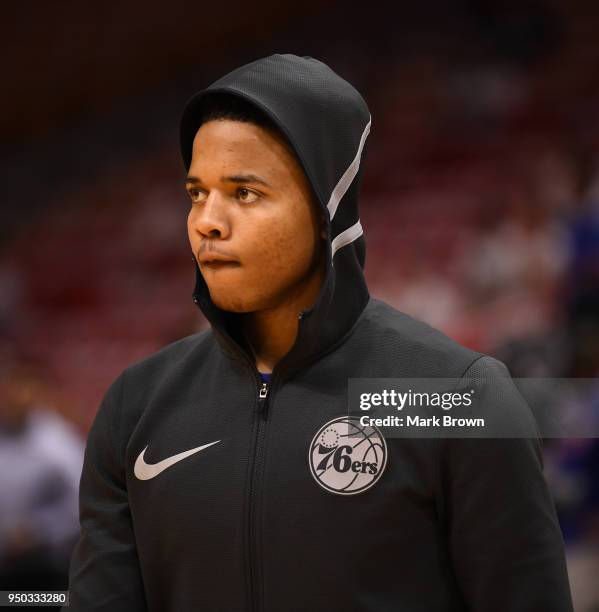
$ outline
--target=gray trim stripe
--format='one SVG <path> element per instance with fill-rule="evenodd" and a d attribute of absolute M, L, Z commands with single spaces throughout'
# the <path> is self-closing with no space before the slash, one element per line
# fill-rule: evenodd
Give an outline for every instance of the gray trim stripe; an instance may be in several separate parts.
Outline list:
<path fill-rule="evenodd" d="M 357 239 L 361 235 L 363 234 L 363 229 L 359 219 L 355 224 L 351 226 L 336 236 L 332 242 L 332 257 L 334 257 L 336 251 Z"/>
<path fill-rule="evenodd" d="M 362 152 L 366 139 L 370 131 L 371 123 L 371 116 L 363 132 L 356 155 L 334 189 L 330 197 L 327 207 L 329 211 L 330 221 L 332 222 L 339 204 L 352 182 L 358 171 Z"/>

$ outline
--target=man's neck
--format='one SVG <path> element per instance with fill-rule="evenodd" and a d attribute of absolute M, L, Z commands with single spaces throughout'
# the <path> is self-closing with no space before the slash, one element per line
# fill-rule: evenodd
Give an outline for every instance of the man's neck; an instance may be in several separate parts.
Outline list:
<path fill-rule="evenodd" d="M 298 331 L 298 315 L 304 310 L 312 306 L 318 297 L 324 278 L 324 260 L 316 269 L 293 296 L 274 308 L 257 311 L 243 315 L 242 321 L 243 331 L 253 351 L 257 369 L 262 372 L 271 372 L 278 361 L 290 351 L 296 339 Z"/>
<path fill-rule="evenodd" d="M 297 334 L 299 310 L 289 306 L 267 311 L 260 311 L 249 314 L 244 321 L 244 332 L 254 354 L 257 369 L 261 372 L 271 372 L 275 365 L 292 347 Z"/>

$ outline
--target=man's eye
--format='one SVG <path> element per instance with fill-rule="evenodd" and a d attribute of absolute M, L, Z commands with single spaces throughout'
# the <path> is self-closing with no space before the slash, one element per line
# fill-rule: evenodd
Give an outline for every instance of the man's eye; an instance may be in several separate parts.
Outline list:
<path fill-rule="evenodd" d="M 240 199 L 245 202 L 253 202 L 259 198 L 258 194 L 245 188 L 240 187 L 237 192 Z"/>
<path fill-rule="evenodd" d="M 199 202 L 202 196 L 202 193 L 200 189 L 194 188 L 192 188 L 187 191 L 192 202 L 195 203 Z"/>

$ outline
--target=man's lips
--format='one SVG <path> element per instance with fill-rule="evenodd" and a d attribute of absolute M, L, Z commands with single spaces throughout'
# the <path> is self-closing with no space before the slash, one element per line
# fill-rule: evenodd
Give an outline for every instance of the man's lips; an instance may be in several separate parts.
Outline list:
<path fill-rule="evenodd" d="M 215 267 L 227 265 L 239 265 L 239 261 L 233 257 L 225 253 L 209 250 L 211 251 L 200 252 L 198 259 L 201 266 L 213 266 Z"/>
<path fill-rule="evenodd" d="M 202 267 L 210 269 L 220 269 L 230 267 L 236 267 L 240 265 L 240 263 L 236 261 L 214 260 L 209 260 L 201 263 Z"/>

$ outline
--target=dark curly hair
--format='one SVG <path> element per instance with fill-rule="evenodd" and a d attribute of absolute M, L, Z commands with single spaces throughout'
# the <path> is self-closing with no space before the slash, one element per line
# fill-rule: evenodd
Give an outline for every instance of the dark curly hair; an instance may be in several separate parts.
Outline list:
<path fill-rule="evenodd" d="M 268 115 L 252 103 L 238 96 L 227 93 L 220 92 L 216 92 L 205 97 L 197 111 L 198 122 L 197 123 L 198 129 L 205 122 L 212 120 L 226 119 L 255 124 L 260 127 L 276 132 L 281 136 L 284 136 L 279 129 Z"/>

